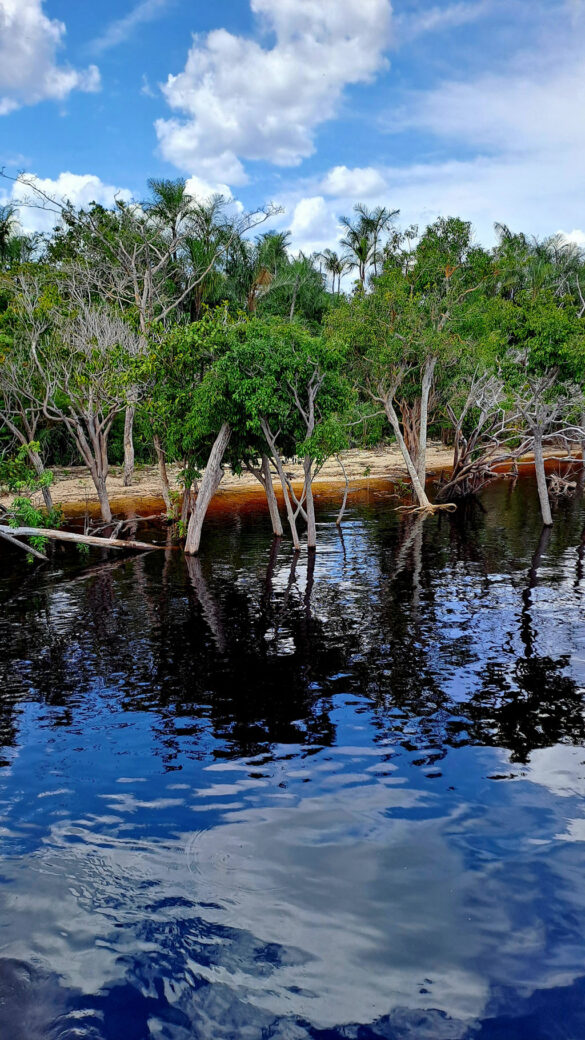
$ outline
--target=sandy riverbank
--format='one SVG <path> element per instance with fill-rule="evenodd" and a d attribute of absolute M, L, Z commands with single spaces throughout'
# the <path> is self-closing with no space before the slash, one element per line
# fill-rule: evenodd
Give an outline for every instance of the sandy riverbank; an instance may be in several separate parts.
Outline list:
<path fill-rule="evenodd" d="M 394 447 L 384 447 L 371 450 L 355 449 L 341 454 L 352 487 L 372 481 L 406 479 L 406 472 L 400 451 Z M 157 466 L 137 467 L 133 484 L 129 489 L 122 484 L 121 468 L 113 466 L 107 483 L 110 499 L 114 513 L 119 502 L 127 508 L 129 499 L 135 502 L 138 509 L 142 503 L 160 499 L 162 504 Z M 88 507 L 91 511 L 97 504 L 97 495 L 85 466 L 65 469 L 54 468 L 54 482 L 51 489 L 54 502 L 65 507 Z M 227 469 L 218 492 L 219 496 L 259 488 L 257 480 L 249 472 L 236 477 Z M 428 471 L 435 472 L 451 467 L 453 450 L 433 441 L 427 449 Z M 317 478 L 316 485 L 343 486 L 344 478 L 338 462 L 334 458 L 327 461 Z M 171 490 L 181 490 L 178 481 L 179 467 L 169 466 L 168 470 Z M 295 482 L 302 482 L 302 466 L 288 465 L 287 472 L 293 473 Z M 12 502 L 12 495 L 0 496 L 0 504 L 7 506 Z M 40 494 L 35 497 L 35 504 L 43 504 Z"/>
<path fill-rule="evenodd" d="M 386 480 L 391 481 L 407 480 L 407 474 L 400 451 L 393 445 L 369 450 L 353 449 L 341 455 L 352 488 L 363 487 Z M 157 466 L 137 467 L 132 487 L 123 487 L 121 467 L 113 467 L 107 482 L 113 512 L 127 512 L 134 508 L 140 513 L 146 509 L 164 509 Z M 54 469 L 54 482 L 51 489 L 55 504 L 62 505 L 68 513 L 87 509 L 92 514 L 98 507 L 97 495 L 85 467 L 73 467 L 66 469 Z M 254 475 L 247 473 L 237 476 L 227 469 L 218 492 L 219 499 L 240 492 L 255 493 L 261 489 Z M 427 471 L 429 478 L 452 466 L 452 449 L 439 442 L 430 442 L 427 451 Z M 317 478 L 314 488 L 331 489 L 344 486 L 344 476 L 337 460 L 333 458 L 327 461 Z M 168 466 L 171 490 L 180 491 L 178 466 Z M 287 469 L 296 484 L 302 484 L 303 475 L 301 465 L 289 465 Z M 10 506 L 12 495 L 0 495 L 0 505 Z M 39 493 L 34 499 L 35 504 L 42 505 L 42 498 Z M 550 449 L 547 455 L 554 455 L 554 449 Z"/>

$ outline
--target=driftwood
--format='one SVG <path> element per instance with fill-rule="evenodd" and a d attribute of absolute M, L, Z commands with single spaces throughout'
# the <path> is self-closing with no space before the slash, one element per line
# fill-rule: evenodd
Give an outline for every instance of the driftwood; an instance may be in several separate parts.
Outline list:
<path fill-rule="evenodd" d="M 135 541 L 84 535 L 66 531 L 29 527 L 7 527 L 0 524 L 0 537 L 14 541 L 21 537 L 42 537 L 55 540 L 98 546 L 104 548 L 123 548 L 141 551 L 149 551 L 166 547 Z M 19 543 L 19 547 L 23 548 L 34 555 L 39 555 L 36 550 Z"/>
<path fill-rule="evenodd" d="M 18 540 L 12 533 L 8 533 L 7 529 L 0 526 L 0 537 L 12 545 L 45 562 L 48 562 L 48 557 L 44 554 L 36 549 Z"/>

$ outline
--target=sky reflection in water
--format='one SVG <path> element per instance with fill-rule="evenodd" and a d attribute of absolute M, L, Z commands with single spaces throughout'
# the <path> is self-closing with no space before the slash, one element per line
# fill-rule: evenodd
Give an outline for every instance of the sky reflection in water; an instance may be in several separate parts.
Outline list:
<path fill-rule="evenodd" d="M 578 1038 L 585 1035 L 585 762 L 582 502 L 563 503 L 553 532 L 541 534 L 531 485 L 500 484 L 487 491 L 478 507 L 419 523 L 397 518 L 387 497 L 373 493 L 355 502 L 340 540 L 324 505 L 321 549 L 313 562 L 302 556 L 292 573 L 289 545 L 271 546 L 264 514 L 214 519 L 200 560 L 169 553 L 101 565 L 88 574 L 71 551 L 35 580 L 19 562 L 0 581 L 1 700 L 0 1029 L 1 1040 L 129 1040 L 245 1037 L 467 1040 Z"/>

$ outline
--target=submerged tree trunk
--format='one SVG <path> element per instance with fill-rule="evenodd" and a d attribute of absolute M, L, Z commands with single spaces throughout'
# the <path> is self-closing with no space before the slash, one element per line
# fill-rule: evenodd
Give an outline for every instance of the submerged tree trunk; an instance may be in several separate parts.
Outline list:
<path fill-rule="evenodd" d="M 295 551 L 300 551 L 300 543 L 296 523 L 296 516 L 293 510 L 290 498 L 287 481 L 281 457 L 276 446 L 276 441 L 270 430 L 270 428 L 265 420 L 261 420 L 261 427 L 272 454 L 280 481 L 288 520 Z"/>
<path fill-rule="evenodd" d="M 223 476 L 222 461 L 231 436 L 231 426 L 227 423 L 223 423 L 212 447 L 203 476 L 194 509 L 190 517 L 185 546 L 185 552 L 189 554 L 196 554 L 199 550 L 203 524 L 209 504 L 219 485 Z"/>
<path fill-rule="evenodd" d="M 161 442 L 159 435 L 155 433 L 153 436 L 153 442 L 156 454 L 162 493 L 168 517 L 172 514 L 172 504 L 169 481 L 166 466 L 165 454 Z"/>
<path fill-rule="evenodd" d="M 133 480 L 135 457 L 133 437 L 133 431 L 135 412 L 135 403 L 129 403 L 126 407 L 125 413 L 124 430 L 124 456 L 123 479 L 123 485 L 126 487 L 131 485 Z"/>
<path fill-rule="evenodd" d="M 387 396 L 384 400 L 384 406 L 387 417 L 391 425 L 402 453 L 411 483 L 419 504 L 423 508 L 430 508 L 431 504 L 428 498 L 424 487 L 421 483 L 418 474 L 403 437 L 398 417 L 390 396 Z"/>
<path fill-rule="evenodd" d="M 264 454 L 262 457 L 262 464 L 263 484 L 265 491 L 274 536 L 278 538 L 282 537 L 283 533 L 283 528 L 271 474 L 269 455 Z"/>
<path fill-rule="evenodd" d="M 305 456 L 303 467 L 305 478 L 305 506 L 307 521 L 307 546 L 310 550 L 316 548 L 316 523 L 314 503 L 312 483 L 313 475 L 312 471 L 313 459 L 309 456 Z"/>
<path fill-rule="evenodd" d="M 538 429 L 533 432 L 534 440 L 534 450 L 535 468 L 538 492 L 543 523 L 546 526 L 551 526 L 553 522 L 546 479 L 543 451 L 542 429 Z"/>

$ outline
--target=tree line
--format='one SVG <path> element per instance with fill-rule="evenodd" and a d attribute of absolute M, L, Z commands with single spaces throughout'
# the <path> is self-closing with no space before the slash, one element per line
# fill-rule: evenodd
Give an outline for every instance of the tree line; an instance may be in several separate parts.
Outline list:
<path fill-rule="evenodd" d="M 585 446 L 585 254 L 557 235 L 542 242 L 497 224 L 497 243 L 491 250 L 476 244 L 470 223 L 454 217 L 438 219 L 425 228 L 399 228 L 397 209 L 356 205 L 351 216 L 340 218 L 340 251 L 292 254 L 289 233 L 269 228 L 279 211 L 271 205 L 249 214 L 221 195 L 202 201 L 189 196 L 184 180 L 150 180 L 147 200 L 81 209 L 47 195 L 34 179 L 19 178 L 29 193 L 24 203 L 54 215 L 54 231 L 43 235 L 23 235 L 13 206 L 0 208 L 0 483 L 19 493 L 8 522 L 55 526 L 51 466 L 82 462 L 94 482 L 104 526 L 113 523 L 106 478 L 113 461 L 123 467 L 124 484 L 132 486 L 136 462 L 156 461 L 167 512 L 180 523 L 187 554 L 199 551 L 206 511 L 226 468 L 253 473 L 265 491 L 274 534 L 284 533 L 275 485 L 296 550 L 304 531 L 309 549 L 317 545 L 313 484 L 325 460 L 351 447 L 395 442 L 402 453 L 415 508 L 425 515 L 480 490 L 504 464 L 533 452 L 543 523 L 553 523 L 544 457 L 546 444 Z M 426 458 L 430 434 L 453 446 L 453 467 L 446 476 L 429 487 Z M 303 486 L 294 485 L 288 468 L 292 459 L 302 461 Z M 180 467 L 180 496 L 169 485 L 167 464 Z M 43 493 L 44 513 L 32 508 L 31 493 Z"/>

